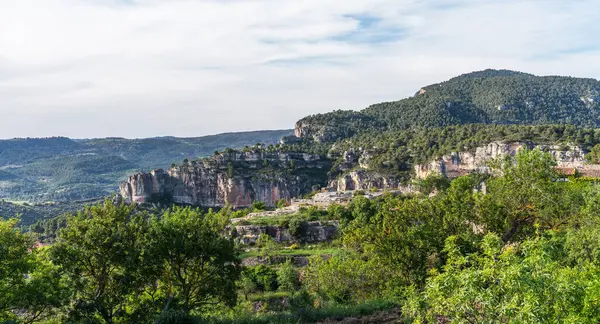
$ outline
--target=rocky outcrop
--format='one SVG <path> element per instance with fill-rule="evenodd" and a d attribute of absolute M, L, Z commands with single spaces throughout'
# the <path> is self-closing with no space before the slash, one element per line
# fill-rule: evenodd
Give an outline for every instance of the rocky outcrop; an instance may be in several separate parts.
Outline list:
<path fill-rule="evenodd" d="M 328 187 L 340 191 L 366 190 L 377 189 L 395 189 L 400 187 L 400 181 L 396 178 L 379 174 L 379 173 L 367 170 L 354 170 L 356 171 L 351 171 L 339 177 L 338 179 L 330 181 Z"/>
<path fill-rule="evenodd" d="M 361 147 L 347 150 L 341 153 L 339 161 L 332 173 L 339 175 L 329 181 L 328 188 L 340 192 L 359 190 L 384 189 L 395 189 L 400 187 L 401 183 L 400 179 L 388 175 L 384 175 L 369 169 L 373 156 L 377 154 L 376 150 L 368 150 Z"/>
<path fill-rule="evenodd" d="M 565 147 L 553 145 L 537 145 L 533 143 L 523 142 L 513 142 L 509 143 L 493 142 L 487 145 L 478 147 L 472 151 L 456 152 L 444 156 L 428 163 L 415 166 L 415 177 L 421 179 L 425 178 L 433 174 L 437 174 L 452 178 L 476 172 L 480 172 L 484 173 L 489 171 L 489 162 L 494 159 L 501 158 L 507 156 L 513 156 L 521 149 L 526 147 L 532 149 L 536 147 L 548 152 L 553 155 L 557 162 L 557 168 L 564 169 L 577 170 L 582 173 L 587 173 L 596 172 L 600 167 L 596 165 L 589 165 L 585 163 L 585 155 L 581 147 L 575 146 L 571 146 Z"/>
<path fill-rule="evenodd" d="M 326 242 L 332 240 L 338 232 L 339 223 L 336 221 L 321 222 L 318 221 L 314 222 L 309 222 L 304 231 L 301 237 L 295 237 L 291 235 L 288 228 L 284 226 L 239 225 L 234 227 L 235 230 L 234 235 L 235 240 L 241 244 L 246 245 L 251 245 L 255 244 L 261 234 L 265 234 L 271 236 L 277 243 L 290 242 L 296 242 L 311 243 Z"/>
<path fill-rule="evenodd" d="M 197 161 L 186 161 L 183 165 L 171 167 L 168 171 L 157 170 L 135 174 L 120 185 L 120 193 L 126 202 L 142 203 L 156 201 L 164 201 L 208 207 L 222 207 L 229 204 L 235 208 L 250 207 L 254 201 L 262 201 L 273 207 L 278 200 L 297 197 L 310 192 L 313 186 L 321 186 L 327 183 L 327 173 L 331 167 L 331 163 L 317 155 L 302 153 L 244 152 L 233 151 Z"/>
<path fill-rule="evenodd" d="M 311 139 L 317 142 L 332 142 L 341 139 L 351 137 L 358 133 L 368 131 L 385 130 L 387 127 L 384 122 L 372 116 L 356 111 L 346 111 L 338 110 L 324 115 L 320 114 L 306 117 L 298 121 L 295 125 L 294 134 L 300 138 Z"/>

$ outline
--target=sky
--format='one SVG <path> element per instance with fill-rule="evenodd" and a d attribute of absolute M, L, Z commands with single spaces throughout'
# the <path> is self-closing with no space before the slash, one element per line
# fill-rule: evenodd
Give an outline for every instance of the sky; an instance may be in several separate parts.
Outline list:
<path fill-rule="evenodd" d="M 398 100 L 414 94 L 422 86 L 443 81 L 460 74 L 489 68 L 517 70 L 540 75 L 561 75 L 600 78 L 600 1 L 596 0 L 98 0 L 0 0 L 0 138 L 64 136 L 79 138 L 118 136 L 132 138 L 162 136 L 197 136 L 234 131 L 293 128 L 295 122 L 304 116 L 341 109 L 359 110 L 378 102 Z"/>

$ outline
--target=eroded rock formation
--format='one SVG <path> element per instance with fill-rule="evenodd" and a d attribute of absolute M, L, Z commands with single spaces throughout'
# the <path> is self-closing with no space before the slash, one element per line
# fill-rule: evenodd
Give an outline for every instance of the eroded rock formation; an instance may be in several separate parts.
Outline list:
<path fill-rule="evenodd" d="M 568 174 L 576 171 L 582 174 L 595 176 L 600 170 L 600 166 L 587 164 L 584 159 L 585 155 L 580 146 L 571 146 L 565 147 L 553 145 L 537 145 L 532 143 L 520 142 L 505 143 L 499 142 L 493 142 L 487 145 L 478 147 L 472 151 L 458 152 L 454 152 L 432 161 L 428 163 L 415 166 L 415 178 L 422 179 L 434 174 L 444 175 L 449 178 L 453 178 L 475 172 L 480 172 L 484 173 L 489 171 L 489 162 L 494 159 L 501 158 L 505 156 L 513 156 L 521 149 L 526 147 L 532 149 L 537 147 L 552 154 L 556 160 L 558 169 Z"/>
<path fill-rule="evenodd" d="M 281 199 L 288 199 L 300 196 L 311 191 L 313 186 L 323 186 L 327 180 L 327 173 L 331 166 L 330 162 L 317 155 L 296 153 L 239 152 L 235 151 L 196 161 L 189 161 L 179 166 L 174 166 L 166 171 L 158 169 L 148 173 L 141 172 L 133 175 L 120 185 L 120 193 L 126 202 L 144 203 L 159 200 L 208 207 L 221 207 L 229 204 L 235 208 L 248 207 L 255 201 L 262 201 L 272 207 Z"/>
<path fill-rule="evenodd" d="M 277 243 L 290 242 L 294 242 L 313 243 L 324 242 L 332 240 L 338 232 L 339 223 L 336 221 L 330 221 L 324 222 L 316 221 L 314 222 L 308 222 L 303 234 L 299 237 L 294 237 L 290 232 L 288 228 L 284 226 L 243 225 L 235 226 L 235 232 L 234 237 L 240 244 L 249 245 L 255 244 L 261 234 L 265 234 L 271 236 Z"/>

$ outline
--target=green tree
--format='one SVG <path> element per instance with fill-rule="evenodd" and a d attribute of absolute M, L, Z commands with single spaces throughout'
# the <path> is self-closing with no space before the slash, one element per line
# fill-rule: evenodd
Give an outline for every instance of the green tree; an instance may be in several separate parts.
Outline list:
<path fill-rule="evenodd" d="M 162 270 L 159 277 L 161 290 L 166 298 L 161 308 L 165 311 L 172 308 L 189 312 L 193 310 L 201 310 L 206 306 L 222 303 L 229 306 L 235 305 L 237 296 L 235 284 L 240 275 L 240 262 L 232 239 L 226 238 L 221 235 L 223 228 L 222 218 L 217 214 L 212 213 L 204 214 L 197 209 L 179 207 L 166 212 L 160 217 L 153 218 L 150 231 L 149 255 L 162 263 Z"/>
<path fill-rule="evenodd" d="M 24 286 L 26 286 L 26 277 L 34 268 L 34 256 L 29 252 L 33 247 L 33 240 L 28 236 L 22 233 L 16 229 L 16 220 L 10 220 L 8 221 L 0 220 L 0 320 L 7 320 L 17 318 L 14 312 L 20 304 L 20 294 Z"/>
<path fill-rule="evenodd" d="M 398 283 L 407 284 L 413 283 L 418 284 L 422 283 L 429 268 L 436 266 L 439 252 L 443 248 L 444 238 L 448 235 L 447 228 L 452 226 L 444 224 L 444 214 L 437 200 L 425 200 L 418 198 L 405 198 L 387 197 L 379 201 L 371 202 L 366 198 L 357 196 L 350 206 L 354 219 L 345 227 L 342 239 L 346 246 L 356 249 L 370 258 L 375 257 L 387 267 L 394 269 Z"/>
<path fill-rule="evenodd" d="M 276 291 L 278 287 L 277 272 L 267 266 L 261 264 L 251 269 L 253 272 L 252 277 L 256 284 L 258 289 L 265 291 Z"/>
<path fill-rule="evenodd" d="M 586 160 L 590 163 L 598 164 L 600 161 L 600 144 L 596 144 L 589 153 L 585 156 Z"/>
<path fill-rule="evenodd" d="M 404 313 L 413 316 L 413 320 L 420 322 L 434 322 L 438 318 L 445 318 L 448 322 L 465 323 L 546 323 L 550 322 L 567 323 L 594 323 L 600 320 L 598 309 L 600 305 L 600 272 L 598 266 L 583 262 L 573 267 L 567 266 L 563 263 L 565 259 L 564 240 L 562 233 L 551 230 L 542 236 L 524 241 L 519 245 L 505 245 L 501 237 L 492 233 L 486 235 L 481 243 L 479 252 L 468 254 L 462 252 L 455 236 L 449 237 L 444 250 L 449 259 L 441 272 L 429 279 L 423 294 L 414 293 L 404 308 Z"/>
<path fill-rule="evenodd" d="M 23 323 L 30 323 L 43 320 L 56 314 L 60 307 L 66 303 L 66 288 L 62 285 L 60 276 L 56 268 L 45 259 L 45 253 L 37 249 L 31 236 L 20 231 L 16 226 L 17 222 L 13 220 L 0 220 L 0 321 L 18 319 Z"/>
<path fill-rule="evenodd" d="M 568 222 L 576 210 L 580 207 L 583 202 L 581 195 L 582 191 L 578 183 L 568 183 L 557 181 L 559 177 L 555 169 L 556 162 L 551 155 L 538 149 L 530 150 L 525 149 L 518 152 L 516 156 L 497 163 L 494 168 L 498 175 L 486 181 L 487 195 L 480 195 L 477 205 L 479 222 L 486 225 L 489 231 L 502 233 L 502 237 L 505 242 L 512 240 L 516 237 L 529 234 L 534 231 L 533 225 L 541 226 L 541 229 L 554 228 Z"/>
<path fill-rule="evenodd" d="M 333 301 L 337 303 L 353 303 L 371 299 L 382 298 L 395 283 L 390 278 L 395 278 L 395 271 L 391 268 L 382 266 L 381 262 L 375 254 L 368 258 L 364 258 L 358 254 L 350 252 L 341 252 L 330 257 L 332 258 L 324 258 L 321 256 L 314 256 L 310 258 L 309 265 L 304 269 L 303 274 L 302 283 L 308 290 L 326 300 Z"/>
<path fill-rule="evenodd" d="M 298 289 L 299 283 L 299 274 L 291 261 L 292 260 L 287 260 L 284 264 L 280 266 L 277 272 L 277 279 L 279 286 L 279 290 L 292 293 Z"/>
<path fill-rule="evenodd" d="M 262 256 L 269 257 L 273 255 L 278 249 L 278 246 L 274 239 L 271 236 L 267 234 L 260 234 L 256 242 L 256 244 L 260 249 L 260 253 Z"/>
<path fill-rule="evenodd" d="M 127 308 L 130 297 L 139 294 L 152 277 L 145 274 L 144 250 L 147 244 L 144 236 L 149 231 L 143 215 L 134 212 L 134 206 L 116 205 L 108 201 L 104 203 L 86 208 L 68 220 L 66 227 L 61 230 L 56 242 L 50 249 L 50 257 L 66 277 L 73 292 L 72 303 L 69 314 L 74 321 L 96 320 L 99 316 L 106 324 L 124 320 L 131 315 L 131 310 Z"/>

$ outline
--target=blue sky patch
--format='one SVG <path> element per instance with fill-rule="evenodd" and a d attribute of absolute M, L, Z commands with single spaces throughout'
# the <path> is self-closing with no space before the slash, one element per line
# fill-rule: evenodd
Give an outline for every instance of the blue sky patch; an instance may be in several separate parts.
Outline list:
<path fill-rule="evenodd" d="M 344 16 L 358 21 L 358 25 L 356 29 L 350 32 L 335 36 L 331 39 L 337 41 L 355 43 L 364 43 L 377 44 L 393 42 L 401 39 L 406 36 L 406 30 L 401 28 L 386 26 L 381 24 L 382 20 L 381 18 L 375 16 L 365 15 L 348 15 Z"/>

